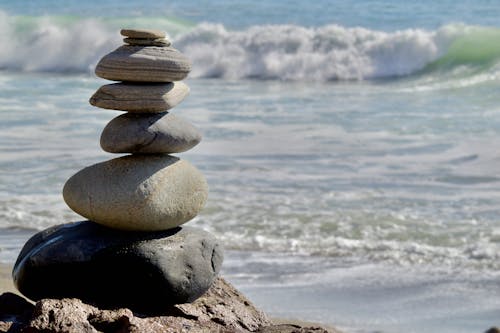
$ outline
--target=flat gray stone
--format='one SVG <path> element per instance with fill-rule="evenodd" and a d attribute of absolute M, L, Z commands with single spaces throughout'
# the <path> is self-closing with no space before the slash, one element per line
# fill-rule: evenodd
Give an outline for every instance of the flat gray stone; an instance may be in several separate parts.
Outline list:
<path fill-rule="evenodd" d="M 159 38 L 163 38 L 166 36 L 165 32 L 159 30 L 147 29 L 121 29 L 120 34 L 127 37 L 134 38 L 153 38 L 151 39 Z"/>
<path fill-rule="evenodd" d="M 119 116 L 111 120 L 106 126 L 101 134 L 100 143 L 103 150 L 112 153 L 178 153 L 186 151 L 198 144 L 201 140 L 201 134 L 193 125 L 181 118 L 169 113 L 141 114 L 127 113 Z"/>
<path fill-rule="evenodd" d="M 84 168 L 71 177 L 63 187 L 63 197 L 68 206 L 77 213 L 97 223 L 117 229 L 150 231 L 170 229 L 180 225 L 195 217 L 203 207 L 208 195 L 208 186 L 204 177 L 197 169 L 188 162 L 173 156 L 161 154 L 152 155 L 130 155 L 106 161 Z"/>
<path fill-rule="evenodd" d="M 117 81 L 146 82 L 169 82 L 182 80 L 187 76 L 191 69 L 191 63 L 184 55 L 177 50 L 171 47 L 141 46 L 123 45 L 102 58 L 97 65 L 95 71 L 96 75 L 105 79 Z"/>
<path fill-rule="evenodd" d="M 45 298 L 77 298 L 95 305 L 107 307 L 127 307 L 143 313 L 160 313 L 173 304 L 192 302 L 208 290 L 219 272 L 223 259 L 222 248 L 213 235 L 201 229 L 185 227 L 158 232 L 124 232 L 104 227 L 90 221 L 85 221 L 55 226 L 35 234 L 24 246 L 14 266 L 13 275 L 15 285 L 22 294 L 33 300 L 39 300 Z"/>
<path fill-rule="evenodd" d="M 164 112 L 174 107 L 183 100 L 189 93 L 189 88 L 184 82 L 161 83 L 147 83 L 143 84 L 123 83 L 116 83 L 101 86 L 89 100 L 90 104 L 100 108 L 142 113 Z"/>
<path fill-rule="evenodd" d="M 165 38 L 148 39 L 146 38 L 128 38 L 128 37 L 123 39 L 124 43 L 131 45 L 146 46 L 170 46 L 171 42 Z"/>

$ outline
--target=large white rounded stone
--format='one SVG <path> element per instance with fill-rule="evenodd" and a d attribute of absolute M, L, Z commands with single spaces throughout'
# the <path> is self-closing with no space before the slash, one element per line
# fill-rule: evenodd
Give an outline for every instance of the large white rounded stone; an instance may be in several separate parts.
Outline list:
<path fill-rule="evenodd" d="M 196 168 L 186 161 L 169 155 L 130 155 L 102 162 L 83 169 L 71 177 L 66 183 L 63 190 L 63 196 L 65 201 L 72 210 L 92 221 L 114 228 L 126 230 L 141 230 L 145 231 L 164 230 L 178 226 L 195 217 L 203 207 L 206 201 L 208 193 L 208 188 L 205 178 Z"/>

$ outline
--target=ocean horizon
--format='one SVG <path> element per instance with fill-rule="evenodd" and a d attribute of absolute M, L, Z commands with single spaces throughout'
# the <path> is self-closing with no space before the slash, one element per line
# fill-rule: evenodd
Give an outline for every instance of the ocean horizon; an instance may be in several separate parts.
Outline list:
<path fill-rule="evenodd" d="M 211 232 L 224 244 L 227 254 L 221 274 L 271 316 L 307 320 L 335 326 L 346 332 L 450 332 L 482 332 L 500 323 L 500 156 L 497 146 L 500 140 L 500 6 L 489 0 L 404 3 L 393 1 L 292 1 L 288 2 L 234 1 L 148 3 L 110 0 L 59 3 L 55 1 L 0 1 L 0 136 L 0 262 L 12 265 L 25 241 L 34 233 L 52 225 L 84 220 L 65 205 L 61 192 L 66 179 L 86 166 L 116 157 L 101 150 L 98 140 L 103 127 L 120 112 L 93 108 L 87 100 L 106 81 L 94 76 L 96 61 L 122 43 L 121 27 L 153 28 L 166 31 L 174 46 L 190 58 L 194 66 L 186 82 L 191 94 L 171 112 L 190 121 L 204 134 L 201 144 L 179 156 L 191 162 L 206 176 L 210 190 L 207 205 L 190 224 Z"/>

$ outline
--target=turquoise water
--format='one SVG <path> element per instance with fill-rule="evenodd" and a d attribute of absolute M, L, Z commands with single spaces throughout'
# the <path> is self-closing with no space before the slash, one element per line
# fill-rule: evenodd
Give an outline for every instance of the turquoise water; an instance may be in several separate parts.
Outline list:
<path fill-rule="evenodd" d="M 361 26 L 367 28 L 388 31 L 410 28 L 420 28 L 433 29 L 452 22 L 460 22 L 472 25 L 499 26 L 500 9 L 497 2 L 492 0 L 465 0 L 457 1 L 447 0 L 437 1 L 427 0 L 410 2 L 406 1 L 377 0 L 367 1 L 333 0 L 321 0 L 310 2 L 301 0 L 283 1 L 247 0 L 229 1 L 225 0 L 163 1 L 150 2 L 146 4 L 140 0 L 125 1 L 113 0 L 92 0 L 83 2 L 74 0 L 61 2 L 57 0 L 35 1 L 22 0 L 18 1 L 2 0 L 0 6 L 3 10 L 12 15 L 27 15 L 31 16 L 50 15 L 64 15 L 98 18 L 115 17 L 141 17 L 146 19 L 152 17 L 165 17 L 182 20 L 194 23 L 205 22 L 221 23 L 232 29 L 240 29 L 244 27 L 267 24 L 292 24 L 302 26 L 321 26 L 335 23 L 347 27 Z"/>
<path fill-rule="evenodd" d="M 0 1 L 0 43 L 7 46 L 0 53 L 0 262 L 13 262 L 25 238 L 36 231 L 54 224 L 81 219 L 64 205 L 60 192 L 65 181 L 80 168 L 113 157 L 101 151 L 98 141 L 102 129 L 118 112 L 95 109 L 87 103 L 91 94 L 106 81 L 94 77 L 93 70 L 97 59 L 120 44 L 119 27 L 136 26 L 166 29 L 176 46 L 194 62 L 188 83 L 191 95 L 172 111 L 194 123 L 204 133 L 202 144 L 182 155 L 205 173 L 211 189 L 207 206 L 192 223 L 211 231 L 224 242 L 228 253 L 223 273 L 271 315 L 315 320 L 341 327 L 348 332 L 481 332 L 498 323 L 500 308 L 500 157 L 497 144 L 500 140 L 500 25 L 500 7 L 492 1 L 423 1 L 409 5 L 393 1 L 244 2 L 176 2 L 147 4 L 114 1 L 60 2 Z"/>

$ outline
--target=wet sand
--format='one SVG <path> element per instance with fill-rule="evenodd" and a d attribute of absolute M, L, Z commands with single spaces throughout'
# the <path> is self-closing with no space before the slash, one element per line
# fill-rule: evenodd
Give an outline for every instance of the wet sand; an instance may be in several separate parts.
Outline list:
<path fill-rule="evenodd" d="M 0 263 L 0 294 L 4 292 L 15 292 L 17 293 L 15 288 L 13 284 L 11 274 L 12 267 L 13 266 Z"/>

